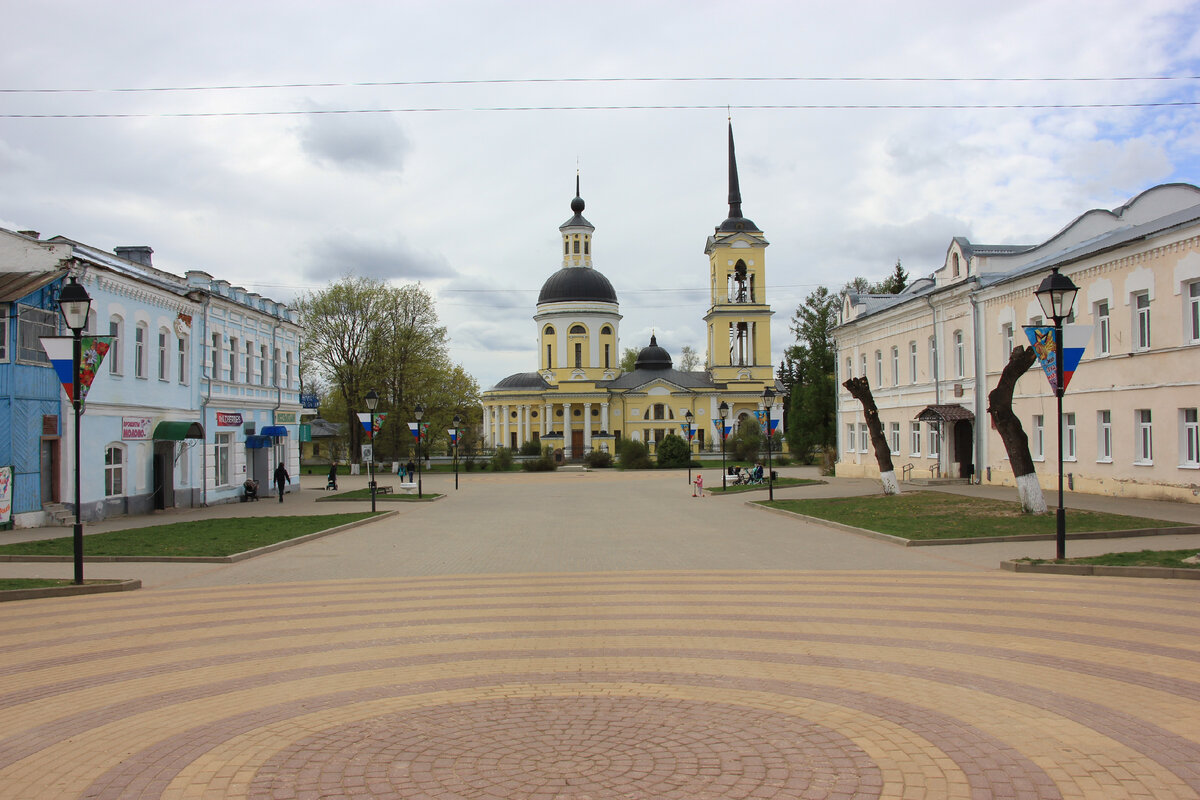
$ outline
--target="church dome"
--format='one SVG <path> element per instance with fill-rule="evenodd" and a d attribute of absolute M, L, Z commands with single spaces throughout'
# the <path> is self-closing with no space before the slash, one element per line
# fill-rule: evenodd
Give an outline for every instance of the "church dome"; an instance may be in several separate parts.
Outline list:
<path fill-rule="evenodd" d="M 635 365 L 635 369 L 665 370 L 673 368 L 673 361 L 667 350 L 657 345 L 656 338 L 652 333 L 650 344 L 639 352 Z"/>
<path fill-rule="evenodd" d="M 595 302 L 618 303 L 617 295 L 612 285 L 604 275 L 595 269 L 586 267 L 564 267 L 553 274 L 546 280 L 541 289 L 537 304 L 556 302 Z"/>

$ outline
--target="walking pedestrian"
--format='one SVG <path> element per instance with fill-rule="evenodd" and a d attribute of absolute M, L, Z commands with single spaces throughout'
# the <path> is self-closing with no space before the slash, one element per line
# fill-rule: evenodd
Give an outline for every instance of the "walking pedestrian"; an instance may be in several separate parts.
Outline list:
<path fill-rule="evenodd" d="M 278 490 L 279 502 L 282 503 L 286 484 L 290 483 L 290 476 L 285 467 L 284 462 L 280 462 L 274 473 L 274 481 Z"/>
<path fill-rule="evenodd" d="M 414 461 L 410 458 L 406 465 L 407 477 L 407 482 L 412 482 L 414 478 L 415 474 L 415 465 Z"/>

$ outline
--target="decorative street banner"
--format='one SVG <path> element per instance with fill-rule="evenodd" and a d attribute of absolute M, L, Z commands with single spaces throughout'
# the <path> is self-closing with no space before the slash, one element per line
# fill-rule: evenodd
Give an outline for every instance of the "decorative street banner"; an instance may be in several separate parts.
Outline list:
<path fill-rule="evenodd" d="M 723 427 L 721 418 L 715 418 L 711 420 L 713 425 L 722 436 L 723 439 L 728 437 L 729 434 L 732 430 L 732 422 L 727 422 Z"/>
<path fill-rule="evenodd" d="M 73 400 L 73 337 L 41 337 L 40 341 L 69 399 Z M 80 386 L 81 401 L 86 400 L 87 393 L 111 344 L 113 336 L 83 336 L 81 341 Z"/>
<path fill-rule="evenodd" d="M 681 423 L 680 426 L 684 432 L 689 442 L 693 439 L 695 431 L 695 426 L 687 423 Z"/>
<path fill-rule="evenodd" d="M 408 425 L 411 432 L 415 439 L 428 437 L 428 432 L 429 422 L 409 422 Z"/>
<path fill-rule="evenodd" d="M 770 435 L 774 435 L 776 433 L 780 420 L 773 417 L 770 421 Z"/>
<path fill-rule="evenodd" d="M 1052 391 L 1057 391 L 1056 380 L 1056 351 L 1055 328 L 1051 326 L 1024 326 L 1025 333 L 1046 375 Z M 1065 325 L 1063 329 L 1063 391 L 1065 391 L 1080 361 L 1092 334 L 1093 325 Z"/>
<path fill-rule="evenodd" d="M 357 416 L 365 431 L 371 435 L 378 434 L 388 413 L 375 414 L 373 420 L 371 414 L 367 413 L 358 413 Z"/>
<path fill-rule="evenodd" d="M 458 433 L 457 429 L 451 428 L 446 430 L 450 437 L 451 444 L 457 443 L 457 439 Z"/>

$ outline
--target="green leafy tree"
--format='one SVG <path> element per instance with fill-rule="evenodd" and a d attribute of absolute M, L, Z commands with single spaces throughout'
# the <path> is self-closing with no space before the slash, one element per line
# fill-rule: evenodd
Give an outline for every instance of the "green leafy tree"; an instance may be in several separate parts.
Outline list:
<path fill-rule="evenodd" d="M 820 287 L 808 296 L 793 315 L 791 328 L 798 341 L 790 349 L 793 384 L 789 402 L 786 428 L 789 448 L 796 457 L 807 460 L 813 450 L 832 446 L 835 441 L 836 388 L 834 374 L 836 354 L 832 334 L 840 297 L 833 295 L 824 287 Z"/>
<path fill-rule="evenodd" d="M 728 447 L 735 461 L 752 461 L 757 460 L 760 450 L 765 451 L 765 441 L 757 420 L 752 416 L 745 416 L 729 438 Z"/>
<path fill-rule="evenodd" d="M 620 363 L 621 370 L 625 372 L 632 372 L 636 367 L 636 362 L 639 354 L 639 350 L 632 348 L 624 348 Z"/>
<path fill-rule="evenodd" d="M 662 439 L 658 445 L 656 455 L 658 466 L 663 468 L 680 467 L 687 467 L 691 460 L 691 449 L 688 442 L 681 436 L 671 433 Z"/>
<path fill-rule="evenodd" d="M 895 265 L 893 273 L 876 287 L 880 290 L 876 293 L 899 294 L 908 284 L 908 274 L 903 268 L 899 259 L 898 259 Z"/>

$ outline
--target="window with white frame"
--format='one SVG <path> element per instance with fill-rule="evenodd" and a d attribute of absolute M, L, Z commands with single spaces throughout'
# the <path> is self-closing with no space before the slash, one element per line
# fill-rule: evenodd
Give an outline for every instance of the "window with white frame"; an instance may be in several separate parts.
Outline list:
<path fill-rule="evenodd" d="M 49 364 L 49 359 L 41 345 L 40 338 L 57 335 L 58 329 L 58 321 L 59 315 L 56 311 L 37 308 L 20 304 L 17 309 L 18 325 L 17 360 L 22 363 L 37 364 Z"/>
<path fill-rule="evenodd" d="M 1197 408 L 1180 409 L 1180 466 L 1190 468 L 1200 468 L 1200 425 Z"/>
<path fill-rule="evenodd" d="M 1045 438 L 1044 415 L 1034 415 L 1032 419 L 1031 455 L 1034 460 L 1044 460 L 1045 456 Z"/>
<path fill-rule="evenodd" d="M 9 311 L 7 305 L 0 305 L 0 361 L 7 361 L 9 357 L 8 339 L 9 335 Z"/>
<path fill-rule="evenodd" d="M 914 384 L 918 383 L 917 345 L 916 341 L 910 341 L 909 346 L 910 376 L 910 383 Z"/>
<path fill-rule="evenodd" d="M 921 423 L 913 420 L 910 424 L 910 455 L 918 457 L 921 453 Z"/>
<path fill-rule="evenodd" d="M 285 377 L 285 382 L 284 384 L 285 388 L 292 388 L 292 375 L 293 355 L 291 351 L 286 352 Z"/>
<path fill-rule="evenodd" d="M 892 381 L 892 386 L 899 386 L 900 382 L 899 351 L 898 346 L 893 346 L 891 349 L 891 359 Z"/>
<path fill-rule="evenodd" d="M 852 358 L 848 355 L 845 360 L 845 374 L 843 377 L 843 381 L 849 379 L 853 377 Z"/>
<path fill-rule="evenodd" d="M 268 372 L 268 347 L 264 343 L 260 350 L 259 373 L 259 383 L 263 386 L 267 386 Z"/>
<path fill-rule="evenodd" d="M 882 354 L 880 350 L 875 350 L 875 368 L 876 375 L 875 382 L 876 388 L 883 385 L 882 377 L 883 375 L 883 369 Z"/>
<path fill-rule="evenodd" d="M 1067 461 L 1077 461 L 1076 418 L 1075 413 L 1063 413 L 1061 423 L 1063 426 L 1063 459 Z"/>
<path fill-rule="evenodd" d="M 105 450 L 104 459 L 105 469 L 104 467 L 105 497 L 111 497 L 124 495 L 124 467 L 125 457 L 124 446 L 117 444 L 110 444 Z"/>
<path fill-rule="evenodd" d="M 158 335 L 158 379 L 161 381 L 169 381 L 169 360 L 168 349 L 169 333 L 166 328 L 160 328 Z"/>
<path fill-rule="evenodd" d="M 901 437 L 900 422 L 890 422 L 890 447 L 892 452 L 897 454 L 900 452 L 901 444 Z"/>
<path fill-rule="evenodd" d="M 1185 294 L 1185 330 L 1187 342 L 1191 344 L 1200 344 L 1200 281 L 1195 281 L 1188 284 Z"/>
<path fill-rule="evenodd" d="M 851 452 L 856 452 L 856 437 L 855 433 L 856 427 L 854 423 L 846 423 L 846 451 Z"/>
<path fill-rule="evenodd" d="M 870 452 L 869 439 L 869 433 L 867 423 L 859 423 L 859 451 L 865 453 Z"/>
<path fill-rule="evenodd" d="M 1144 465 L 1149 465 L 1153 463 L 1153 449 L 1152 414 L 1150 409 L 1136 409 L 1135 413 L 1135 464 Z"/>
<path fill-rule="evenodd" d="M 1099 410 L 1097 414 L 1097 462 L 1111 463 L 1113 458 L 1112 419 L 1111 410 Z"/>
<path fill-rule="evenodd" d="M 954 332 L 955 359 L 956 377 L 962 379 L 965 375 L 966 366 L 965 361 L 965 346 L 963 332 L 959 330 Z"/>
<path fill-rule="evenodd" d="M 861 370 L 860 374 L 863 378 L 867 378 L 867 356 L 865 353 L 861 355 Z"/>
<path fill-rule="evenodd" d="M 1134 350 L 1148 350 L 1151 346 L 1151 331 L 1150 300 L 1148 292 L 1141 292 L 1134 295 L 1133 299 L 1134 313 L 1133 336 L 1133 344 Z"/>
<path fill-rule="evenodd" d="M 1108 300 L 1104 300 L 1096 303 L 1094 307 L 1094 314 L 1096 334 L 1097 355 L 1108 355 L 1110 351 L 1110 312 Z"/>
<path fill-rule="evenodd" d="M 135 335 L 134 340 L 135 350 L 134 354 L 135 358 L 134 373 L 136 378 L 146 379 L 147 375 L 147 346 L 148 330 L 145 323 L 137 323 L 135 326 Z"/>
<path fill-rule="evenodd" d="M 939 456 L 940 452 L 940 423 L 930 421 L 927 426 L 928 434 L 928 457 L 935 458 Z"/>
<path fill-rule="evenodd" d="M 188 337 L 182 336 L 177 338 L 177 357 L 178 383 L 186 385 L 188 382 Z"/>
<path fill-rule="evenodd" d="M 109 364 L 110 375 L 123 375 L 122 345 L 123 341 L 123 319 L 117 315 L 112 315 L 109 322 L 109 335 L 111 339 L 110 349 L 106 356 Z"/>
<path fill-rule="evenodd" d="M 250 385 L 254 380 L 254 366 L 253 345 L 250 341 L 246 341 L 245 346 L 245 382 Z"/>
<path fill-rule="evenodd" d="M 1039 327 L 1043 325 L 1043 319 L 1040 315 L 1036 315 L 1030 318 L 1029 325 L 1033 327 Z"/>
<path fill-rule="evenodd" d="M 219 433 L 214 435 L 214 482 L 216 486 L 225 486 L 230 485 L 232 433 Z"/>
<path fill-rule="evenodd" d="M 237 382 L 238 378 L 238 361 L 239 357 L 238 346 L 238 338 L 230 336 L 229 341 L 228 363 L 229 371 L 228 378 L 229 382 Z"/>
<path fill-rule="evenodd" d="M 1002 362 L 1006 364 L 1014 347 L 1014 329 L 1012 323 L 1005 323 L 1002 327 Z"/>
<path fill-rule="evenodd" d="M 220 362 L 222 338 L 220 333 L 212 333 L 211 350 L 211 378 L 214 380 L 220 380 L 221 376 L 220 369 Z"/>
<path fill-rule="evenodd" d="M 928 340 L 928 347 L 930 370 L 930 381 L 938 374 L 937 357 L 938 359 L 936 336 L 930 336 Z"/>
<path fill-rule="evenodd" d="M 272 365 L 272 386 L 278 387 L 279 383 L 280 359 L 281 353 L 280 349 L 276 348 L 274 351 L 274 357 Z"/>

